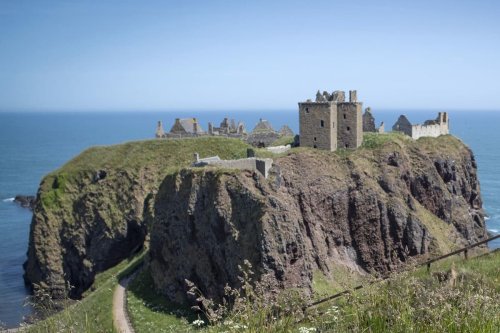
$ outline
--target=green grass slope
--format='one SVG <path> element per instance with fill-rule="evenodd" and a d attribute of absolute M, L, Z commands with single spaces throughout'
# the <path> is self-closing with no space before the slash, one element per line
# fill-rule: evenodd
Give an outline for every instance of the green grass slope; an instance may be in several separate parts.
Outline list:
<path fill-rule="evenodd" d="M 46 176 L 41 184 L 41 199 L 44 207 L 50 209 L 72 204 L 66 200 L 65 192 L 77 192 L 76 186 L 83 179 L 91 179 L 98 170 L 108 170 L 107 180 L 111 181 L 124 175 L 118 171 L 125 171 L 131 177 L 137 176 L 141 171 L 146 170 L 148 176 L 152 178 L 153 182 L 157 183 L 169 173 L 183 167 L 189 166 L 193 160 L 193 155 L 196 151 L 202 158 L 217 155 L 223 159 L 233 159 L 246 157 L 246 151 L 249 145 L 238 139 L 210 137 L 175 140 L 155 140 L 137 141 L 111 146 L 93 147 L 86 150 L 59 169 Z M 111 170 L 119 172 L 109 172 Z"/>

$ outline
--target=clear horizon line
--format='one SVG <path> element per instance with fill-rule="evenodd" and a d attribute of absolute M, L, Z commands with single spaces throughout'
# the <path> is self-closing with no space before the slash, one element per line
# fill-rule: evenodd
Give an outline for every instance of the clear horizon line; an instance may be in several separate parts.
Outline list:
<path fill-rule="evenodd" d="M 196 113 L 205 112 L 253 112 L 257 111 L 274 112 L 298 112 L 298 109 L 278 108 L 191 108 L 193 109 L 181 108 L 177 109 L 173 108 L 167 108 L 163 109 L 151 108 L 140 109 L 138 108 L 108 109 L 93 108 L 89 109 L 63 109 L 59 108 L 27 109 L 9 109 L 0 109 L 0 113 L 69 113 L 151 113 L 171 113 L 175 112 L 184 113 L 192 112 Z M 417 108 L 403 107 L 399 108 L 395 107 L 385 108 L 376 108 L 370 107 L 373 112 L 402 112 L 406 111 L 415 112 L 430 112 L 435 111 L 458 112 L 499 112 L 500 108 L 496 109 L 483 108 L 479 109 L 455 108 Z"/>

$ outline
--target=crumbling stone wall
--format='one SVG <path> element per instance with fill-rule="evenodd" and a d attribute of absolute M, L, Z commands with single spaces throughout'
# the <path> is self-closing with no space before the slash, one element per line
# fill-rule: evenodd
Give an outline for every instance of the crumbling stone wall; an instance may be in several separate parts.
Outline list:
<path fill-rule="evenodd" d="M 377 132 L 375 124 L 375 119 L 372 114 L 370 108 L 366 108 L 364 113 L 363 116 L 363 132 Z"/>
<path fill-rule="evenodd" d="M 412 135 L 412 125 L 409 121 L 405 115 L 400 115 L 398 119 L 391 129 L 394 131 L 398 131 L 403 133 L 411 137 Z"/>

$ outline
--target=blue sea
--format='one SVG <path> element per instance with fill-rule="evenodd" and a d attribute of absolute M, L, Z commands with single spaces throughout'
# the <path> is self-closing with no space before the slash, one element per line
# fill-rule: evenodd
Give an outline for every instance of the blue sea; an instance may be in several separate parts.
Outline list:
<path fill-rule="evenodd" d="M 11 199 L 17 194 L 35 195 L 40 181 L 44 175 L 57 168 L 89 146 L 117 144 L 128 141 L 153 138 L 157 121 L 162 120 L 167 131 L 176 117 L 197 117 L 205 130 L 209 120 L 217 124 L 225 116 L 244 121 L 250 131 L 260 118 L 268 119 L 276 129 L 287 123 L 294 131 L 298 131 L 298 113 L 294 110 L 283 111 L 225 112 L 174 112 L 154 113 L 138 112 L 116 113 L 80 113 L 76 112 L 46 113 L 0 113 L 0 323 L 9 327 L 17 326 L 31 310 L 29 306 L 24 305 L 27 294 L 22 277 L 23 272 L 22 265 L 26 258 L 26 254 L 31 216 L 30 211 L 17 206 Z M 500 178 L 497 172 L 500 162 L 500 112 L 458 112 L 449 112 L 451 132 L 460 138 L 474 150 L 478 164 L 484 206 L 488 215 L 487 227 L 493 232 L 500 232 Z M 405 113 L 412 122 L 421 122 L 426 119 L 435 118 L 437 111 L 381 111 L 373 110 L 377 123 L 384 120 L 386 129 L 390 128 L 400 114 Z M 490 247 L 500 247 L 500 242 L 490 243 Z"/>

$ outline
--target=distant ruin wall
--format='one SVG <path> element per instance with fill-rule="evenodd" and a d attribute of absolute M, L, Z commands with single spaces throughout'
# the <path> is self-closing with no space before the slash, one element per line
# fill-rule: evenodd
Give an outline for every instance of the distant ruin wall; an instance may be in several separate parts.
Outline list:
<path fill-rule="evenodd" d="M 418 139 L 418 138 L 427 136 L 428 137 L 437 137 L 441 135 L 448 134 L 448 130 L 444 131 L 443 126 L 439 124 L 433 124 L 431 125 L 414 125 L 412 126 L 411 135 L 413 139 Z"/>

